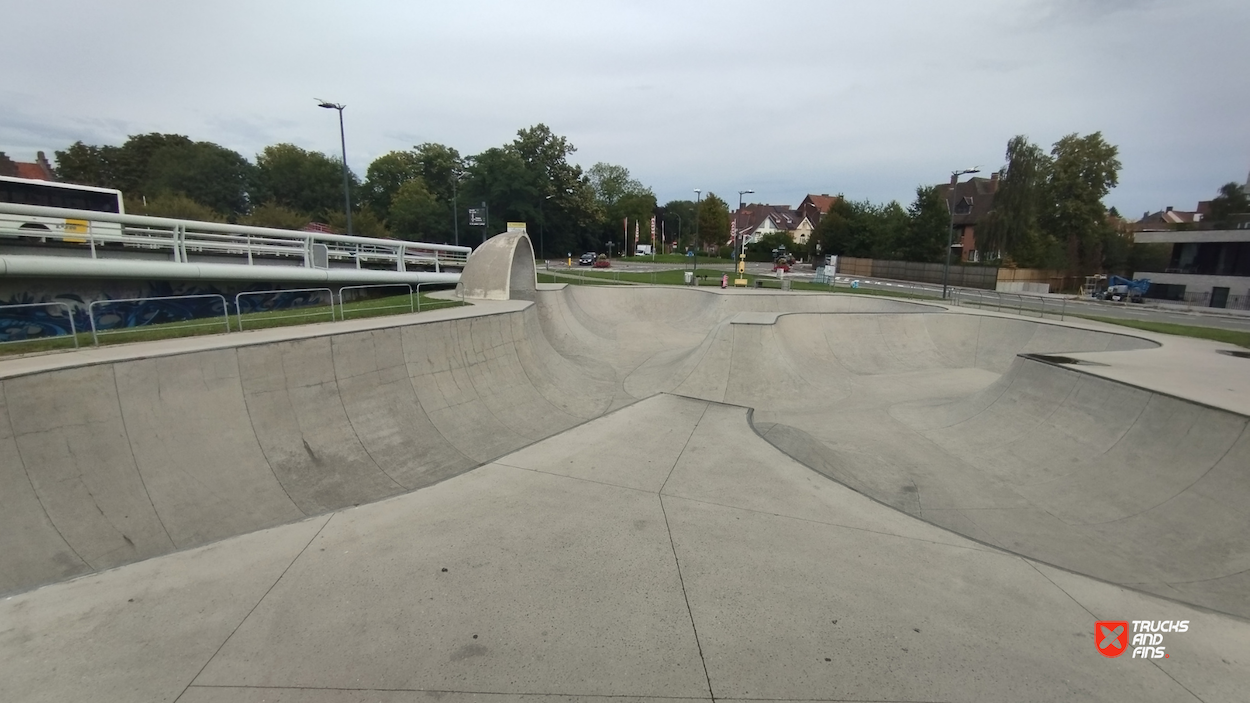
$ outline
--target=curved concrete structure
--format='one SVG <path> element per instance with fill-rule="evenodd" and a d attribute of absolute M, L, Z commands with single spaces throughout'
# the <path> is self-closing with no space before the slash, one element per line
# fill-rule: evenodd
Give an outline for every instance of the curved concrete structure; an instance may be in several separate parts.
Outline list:
<path fill-rule="evenodd" d="M 465 297 L 470 299 L 487 300 L 532 300 L 537 286 L 534 254 L 531 241 L 525 232 L 509 231 L 488 239 L 471 254 L 460 279 Z"/>
<path fill-rule="evenodd" d="M 284 564 L 231 627 L 206 623 L 202 640 L 218 642 L 185 676 L 187 700 L 228 700 L 231 686 L 327 689 L 800 699 L 1002 699 L 1142 696 L 1170 700 L 1177 681 L 1211 700 L 1233 700 L 1246 682 L 1232 674 L 1250 650 L 1250 511 L 1250 439 L 1245 408 L 1250 362 L 1217 354 L 1209 343 L 1131 334 L 1092 324 L 1057 324 L 878 297 L 665 288 L 536 286 L 527 236 L 501 234 L 475 253 L 464 273 L 467 296 L 490 302 L 451 311 L 132 347 L 148 358 L 127 358 L 124 347 L 0 363 L 0 590 L 10 593 L 208 544 L 92 578 L 112 580 L 221 555 L 222 564 L 253 564 L 233 549 L 261 550 L 249 534 L 262 530 Z M 1104 667 L 1088 642 L 1087 619 L 1179 618 L 1190 617 L 1227 650 L 1223 659 L 1195 649 L 1158 683 Z M 1206 365 L 1206 379 L 1179 398 L 1167 373 L 1180 355 Z M 883 663 L 914 648 L 931 653 L 913 681 Z M 22 609 L 61 588 L 95 604 L 80 580 L 17 597 Z M 26 617 L 0 608 L 0 632 L 22 632 Z M 982 647 L 979 629 L 1027 633 Z M 628 615 L 603 621 L 597 604 L 610 601 Z M 382 663 L 390 652 L 412 651 L 413 666 Z M 502 626 L 491 644 L 456 639 Z M 30 690 L 0 686 L 0 697 L 17 700 Z M 1073 365 L 1030 355 L 1056 354 L 1088 362 Z M 897 638 L 923 635 L 899 652 Z M 271 574 L 262 559 L 247 572 Z"/>

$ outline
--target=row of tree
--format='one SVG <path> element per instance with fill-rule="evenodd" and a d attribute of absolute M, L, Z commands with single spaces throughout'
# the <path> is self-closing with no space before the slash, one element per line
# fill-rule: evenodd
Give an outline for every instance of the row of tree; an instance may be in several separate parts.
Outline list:
<path fill-rule="evenodd" d="M 840 196 L 821 219 L 809 244 L 812 253 L 828 254 L 925 262 L 942 261 L 950 233 L 949 212 L 938 188 L 922 186 L 917 188 L 914 200 L 906 210 L 896 201 L 879 205 L 868 201 L 852 201 Z"/>
<path fill-rule="evenodd" d="M 444 144 L 428 143 L 382 155 L 369 164 L 363 182 L 348 170 L 355 234 L 428 241 L 472 243 L 514 221 L 525 221 L 543 253 L 559 257 L 585 250 L 602 250 L 639 232 L 641 242 L 650 242 L 650 218 L 654 217 L 667 242 L 713 250 L 724 245 L 730 230 L 730 206 L 713 192 L 698 200 L 673 200 L 659 207 L 653 192 L 622 166 L 598 162 L 585 171 L 569 160 L 576 147 L 540 123 L 518 132 L 514 141 L 469 157 Z M 56 153 L 58 177 L 66 181 L 122 189 L 129 212 L 297 229 L 315 221 L 345 231 L 343 164 L 338 158 L 289 144 L 268 145 L 252 162 L 231 149 L 179 135 L 155 133 L 131 136 L 121 146 L 76 144 Z M 1097 133 L 1062 137 L 1048 153 L 1021 135 L 1009 141 L 992 212 L 976 226 L 976 247 L 983 253 L 996 253 L 1020 266 L 1063 269 L 1074 273 L 1133 268 L 1138 254 L 1123 221 L 1102 202 L 1118 181 L 1118 149 Z M 944 259 L 950 224 L 948 204 L 940 188 L 921 186 L 909 207 L 838 198 L 809 241 L 809 252 L 933 262 Z M 1214 219 L 1248 210 L 1245 193 L 1237 184 L 1227 184 L 1211 205 Z M 486 231 L 469 227 L 468 208 L 485 205 L 490 213 Z"/>
<path fill-rule="evenodd" d="M 1048 153 L 1021 135 L 1009 140 L 991 211 L 975 226 L 976 249 L 987 259 L 1011 262 L 1021 267 L 1065 270 L 1075 275 L 1104 271 L 1128 272 L 1168 255 L 1161 247 L 1134 245 L 1130 226 L 1102 201 L 1117 183 L 1120 166 L 1117 149 L 1096 132 L 1085 136 L 1073 134 L 1061 138 Z M 937 187 L 918 187 L 915 200 L 905 211 L 897 201 L 885 204 L 839 200 L 822 219 L 813 237 L 812 250 L 818 243 L 823 253 L 937 263 L 945 259 L 953 195 Z M 1237 189 L 1232 183 L 1223 190 Z"/>
<path fill-rule="evenodd" d="M 1103 199 L 1117 183 L 1120 166 L 1117 147 L 1107 143 L 1099 131 L 1086 136 L 1071 134 L 1057 141 L 1048 153 L 1024 136 L 1017 136 L 1008 141 L 1005 165 L 1000 172 L 1000 184 L 988 219 L 976 228 L 977 250 L 1002 252 L 1021 266 L 1062 269 L 1075 273 L 1122 269 L 1127 263 L 1131 239 L 1119 224 L 1119 218 L 1104 205 Z"/>
<path fill-rule="evenodd" d="M 527 222 L 534 240 L 556 255 L 601 248 L 607 241 L 621 241 L 623 224 L 645 223 L 639 230 L 649 237 L 649 219 L 658 212 L 655 196 L 622 166 L 600 163 L 585 171 L 568 160 L 577 148 L 542 124 L 520 130 L 513 142 L 465 158 L 454 148 L 432 142 L 385 154 L 370 163 L 363 181 L 348 171 L 354 233 L 426 241 L 471 243 L 502 230 L 507 221 Z M 121 189 L 129 212 L 299 229 L 311 222 L 322 222 L 341 232 L 346 226 L 341 160 L 287 143 L 265 147 L 252 162 L 232 150 L 210 142 L 196 142 L 183 135 L 155 133 L 131 136 L 122 146 L 75 144 L 57 154 L 57 176 L 63 181 Z M 488 212 L 486 232 L 468 226 L 468 208 L 485 205 Z M 693 234 L 693 218 L 679 223 Z"/>

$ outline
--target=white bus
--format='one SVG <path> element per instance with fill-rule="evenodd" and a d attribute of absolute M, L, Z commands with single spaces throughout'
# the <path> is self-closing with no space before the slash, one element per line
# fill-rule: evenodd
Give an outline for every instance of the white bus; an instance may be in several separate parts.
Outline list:
<path fill-rule="evenodd" d="M 122 194 L 120 190 L 56 182 L 0 176 L 0 203 L 7 203 L 119 214 L 125 214 Z M 123 233 L 119 223 L 90 221 L 83 219 L 17 215 L 0 213 L 0 235 L 38 241 L 57 241 L 71 243 L 84 243 L 88 232 L 118 236 Z"/>

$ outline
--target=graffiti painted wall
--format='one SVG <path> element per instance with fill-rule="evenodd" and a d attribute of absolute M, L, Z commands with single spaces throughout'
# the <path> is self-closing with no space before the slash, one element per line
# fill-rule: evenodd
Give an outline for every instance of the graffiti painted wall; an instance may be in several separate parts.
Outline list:
<path fill-rule="evenodd" d="M 326 291 L 294 291 L 275 284 L 160 281 L 126 281 L 70 282 L 51 279 L 7 279 L 0 282 L 0 342 L 34 339 L 90 331 L 93 319 L 96 329 L 107 330 L 224 316 L 223 307 L 231 314 L 260 312 L 328 304 L 331 294 Z M 242 296 L 235 300 L 239 293 L 269 293 Z"/>

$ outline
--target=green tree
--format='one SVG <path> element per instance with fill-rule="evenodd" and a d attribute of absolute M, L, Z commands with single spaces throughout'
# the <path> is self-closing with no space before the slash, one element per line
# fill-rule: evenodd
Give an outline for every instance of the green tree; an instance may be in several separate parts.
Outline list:
<path fill-rule="evenodd" d="M 299 211 L 307 212 L 316 217 L 325 217 L 329 212 L 342 211 L 344 201 L 341 160 L 318 152 L 311 152 L 291 144 L 279 144 L 266 147 L 256 158 L 256 192 L 254 200 L 258 202 L 270 202 Z M 359 193 L 358 183 L 349 170 L 350 193 Z"/>
<path fill-rule="evenodd" d="M 308 215 L 274 203 L 265 203 L 253 207 L 249 213 L 240 219 L 241 224 L 253 226 L 292 230 L 301 230 L 311 221 Z"/>
<path fill-rule="evenodd" d="M 144 187 L 148 179 L 151 160 L 159 152 L 167 148 L 187 146 L 193 142 L 186 136 L 174 134 L 148 133 L 130 136 L 115 154 L 113 167 L 115 187 L 134 197 L 158 195 L 158 193 L 148 193 Z"/>
<path fill-rule="evenodd" d="M 241 154 L 209 142 L 195 142 L 166 146 L 156 151 L 148 161 L 148 174 L 140 189 L 146 194 L 181 193 L 225 216 L 236 216 L 249 210 L 248 194 L 254 179 L 254 168 Z"/>
<path fill-rule="evenodd" d="M 512 150 L 501 147 L 494 147 L 470 158 L 467 168 L 466 195 L 466 207 L 473 206 L 480 202 L 485 202 L 490 210 L 486 236 L 492 236 L 503 230 L 506 221 L 524 221 L 526 216 L 536 213 L 538 208 L 539 185 L 521 157 Z"/>
<path fill-rule="evenodd" d="M 81 141 L 77 141 L 65 150 L 54 152 L 56 161 L 55 174 L 58 179 L 65 182 L 100 187 L 113 187 L 116 180 L 113 172 L 116 147 L 102 147 L 85 144 Z"/>
<path fill-rule="evenodd" d="M 440 239 L 432 234 L 437 230 L 445 229 L 446 209 L 429 190 L 422 178 L 418 177 L 407 181 L 399 189 L 392 200 L 387 219 L 392 233 L 399 238 L 415 241 L 428 241 Z"/>
<path fill-rule="evenodd" d="M 638 195 L 651 192 L 639 181 L 632 178 L 628 169 L 622 166 L 599 162 L 592 166 L 587 172 L 591 186 L 600 205 L 607 211 L 614 207 L 625 195 Z"/>
<path fill-rule="evenodd" d="M 132 214 L 188 220 L 211 222 L 224 222 L 225 218 L 211 208 L 190 198 L 186 194 L 166 192 L 146 198 L 146 202 L 142 199 L 136 201 L 127 207 L 128 212 Z"/>
<path fill-rule="evenodd" d="M 892 251 L 893 240 L 906 228 L 906 214 L 896 202 L 885 206 L 876 206 L 866 201 L 850 201 L 840 194 L 828 212 L 821 219 L 813 238 L 821 244 L 823 254 L 859 257 L 889 256 Z"/>
<path fill-rule="evenodd" d="M 1103 257 L 1107 241 L 1116 234 L 1108 221 L 1103 199 L 1117 184 L 1121 164 L 1118 158 L 1118 149 L 1104 140 L 1099 131 L 1083 137 L 1073 133 L 1064 137 L 1052 147 L 1052 168 L 1046 190 L 1048 210 L 1042 218 L 1042 225 L 1056 241 L 1064 243 L 1067 253 L 1067 270 L 1080 274 L 1105 269 Z"/>
<path fill-rule="evenodd" d="M 536 197 L 513 206 L 521 219 L 537 225 L 530 233 L 540 232 L 548 251 L 569 251 L 585 247 L 596 248 L 594 226 L 604 220 L 605 215 L 595 199 L 590 180 L 579 166 L 568 161 L 577 148 L 564 137 L 555 134 L 543 123 L 518 131 L 516 139 L 506 148 L 521 158 L 529 175 L 529 183 Z"/>
<path fill-rule="evenodd" d="M 385 222 L 368 208 L 363 208 L 354 212 L 353 217 L 353 234 L 357 236 L 381 238 L 392 238 L 391 233 L 387 227 Z M 347 229 L 346 224 L 346 214 L 340 211 L 330 212 L 327 218 L 329 227 L 336 233 L 345 233 Z"/>
<path fill-rule="evenodd" d="M 667 224 L 668 240 L 679 244 L 680 251 L 684 253 L 686 247 L 692 244 L 695 225 L 695 215 L 696 203 L 691 200 L 674 200 L 666 203 L 662 208 L 664 212 Z"/>
<path fill-rule="evenodd" d="M 1046 189 L 1052 166 L 1052 160 L 1040 147 L 1028 141 L 1027 137 L 1019 134 L 1008 142 L 1006 153 L 1007 164 L 1000 172 L 999 186 L 994 198 L 994 209 L 976 229 L 977 250 L 988 252 L 1002 252 L 1024 266 L 1038 266 L 1046 256 L 1046 236 L 1042 231 L 1040 221 L 1046 208 Z"/>
<path fill-rule="evenodd" d="M 411 151 L 392 151 L 375 159 L 368 167 L 360 198 L 363 204 L 377 213 L 388 213 L 395 195 L 403 184 L 421 175 L 420 163 L 417 154 Z"/>
<path fill-rule="evenodd" d="M 699 205 L 698 210 L 698 241 L 707 251 L 713 251 L 722 246 L 729 240 L 730 232 L 730 216 L 728 204 L 714 193 L 709 192 Z"/>
<path fill-rule="evenodd" d="M 774 232 L 763 236 L 757 242 L 746 244 L 745 251 L 748 261 L 774 261 L 773 251 L 784 247 L 791 254 L 797 253 L 793 239 L 786 232 Z"/>
<path fill-rule="evenodd" d="M 415 147 L 414 155 L 417 166 L 417 172 L 424 180 L 429 191 L 439 200 L 451 204 L 453 197 L 453 187 L 459 178 L 463 178 L 465 163 L 456 149 L 437 143 L 424 143 Z"/>
<path fill-rule="evenodd" d="M 908 221 L 905 229 L 894 248 L 894 256 L 905 261 L 934 262 L 943 261 L 950 234 L 950 218 L 946 203 L 939 188 L 922 186 L 917 188 L 915 199 L 907 211 Z"/>
<path fill-rule="evenodd" d="M 1244 214 L 1250 212 L 1250 200 L 1240 184 L 1234 182 L 1230 182 L 1221 187 L 1218 194 L 1211 202 L 1211 209 L 1210 218 L 1216 228 L 1226 228 L 1232 223 L 1234 215 Z"/>

